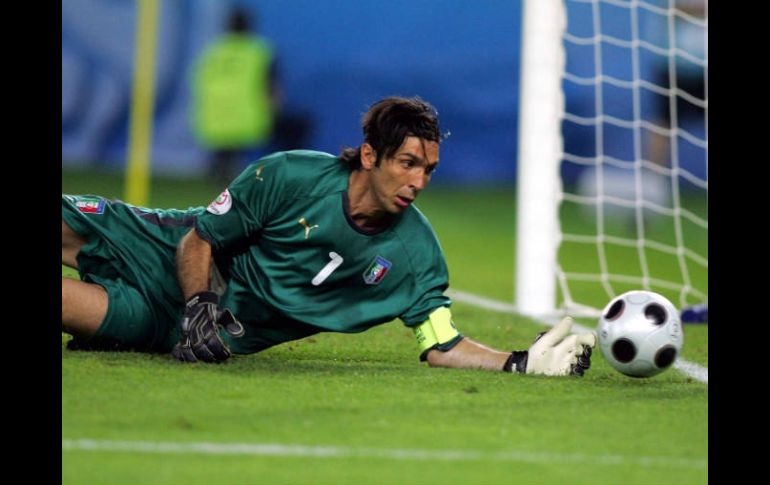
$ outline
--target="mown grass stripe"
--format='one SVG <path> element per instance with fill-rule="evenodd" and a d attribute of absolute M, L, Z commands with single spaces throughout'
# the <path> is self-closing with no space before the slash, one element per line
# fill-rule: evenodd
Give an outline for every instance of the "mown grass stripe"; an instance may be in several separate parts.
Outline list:
<path fill-rule="evenodd" d="M 176 454 L 242 455 L 261 456 L 327 458 L 374 458 L 398 460 L 435 461 L 503 461 L 537 463 L 574 463 L 604 465 L 634 465 L 646 467 L 654 467 L 696 469 L 707 469 L 707 460 L 654 456 L 628 456 L 611 454 L 601 455 L 593 455 L 577 453 L 547 453 L 512 450 L 496 452 L 488 452 L 469 450 L 386 449 L 296 445 L 264 443 L 223 443 L 201 442 L 184 443 L 172 442 L 122 441 L 84 439 L 62 439 L 62 451 L 126 452 L 158 454 Z"/>

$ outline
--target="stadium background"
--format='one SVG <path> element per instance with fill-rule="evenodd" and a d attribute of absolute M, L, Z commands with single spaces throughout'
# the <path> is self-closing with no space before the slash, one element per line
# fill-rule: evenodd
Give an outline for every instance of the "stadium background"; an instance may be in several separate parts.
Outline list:
<path fill-rule="evenodd" d="M 308 148 L 337 153 L 343 145 L 359 143 L 359 117 L 370 103 L 389 94 L 420 95 L 439 108 L 443 129 L 452 133 L 442 152 L 442 166 L 434 178 L 435 183 L 514 182 L 516 173 L 522 7 L 519 0 L 394 0 L 387 2 L 350 0 L 318 1 L 313 0 L 249 1 L 167 0 L 161 2 L 156 57 L 156 85 L 151 159 L 154 173 L 200 175 L 205 165 L 204 153 L 195 143 L 189 123 L 189 76 L 192 62 L 210 40 L 222 31 L 229 8 L 237 4 L 250 10 L 261 31 L 273 43 L 280 60 L 280 74 L 287 110 L 307 114 L 313 125 Z M 121 170 L 126 159 L 137 5 L 132 1 L 63 0 L 62 9 L 62 166 Z M 604 47 L 604 73 L 624 79 L 632 78 L 628 50 Z M 604 154 L 632 160 L 632 138 L 619 133 L 626 130 L 606 126 Z M 602 29 L 621 38 L 629 36 L 626 8 L 603 8 Z M 564 126 L 565 152 L 591 157 L 595 141 L 569 126 Z M 593 98 L 565 83 L 567 110 L 578 115 L 595 116 Z M 631 105 L 624 90 L 605 89 L 604 104 L 613 116 L 631 120 Z M 593 50 L 567 47 L 569 72 L 593 75 Z M 665 18 L 640 18 L 642 34 L 658 45 L 665 45 Z M 572 8 L 568 10 L 570 28 L 591 35 L 590 9 Z M 640 78 L 651 79 L 654 57 L 640 58 Z M 679 163 L 701 177 L 704 164 L 689 165 L 686 152 Z M 577 169 L 565 173 L 568 182 L 577 175 Z M 702 134 L 701 125 L 687 129 Z M 254 155 L 272 150 L 266 146 Z"/>
<path fill-rule="evenodd" d="M 322 334 L 213 367 L 179 366 L 169 355 L 69 351 L 62 333 L 61 412 L 62 483 L 138 484 L 283 483 L 383 484 L 454 483 L 613 484 L 694 483 L 709 483 L 709 385 L 674 369 L 652 379 L 630 379 L 613 370 L 598 353 L 584 379 L 555 379 L 468 370 L 444 371 L 419 364 L 413 335 L 397 322 L 356 335 Z M 307 113 L 315 122 L 310 147 L 331 152 L 360 141 L 359 118 L 367 105 L 386 94 L 419 95 L 438 106 L 444 128 L 453 132 L 441 153 L 442 165 L 419 204 L 440 236 L 455 288 L 506 303 L 514 293 L 515 214 L 511 213 L 516 173 L 522 2 L 511 0 L 315 0 L 231 1 L 209 0 L 162 0 L 158 32 L 152 156 L 153 179 L 152 207 L 185 207 L 207 203 L 222 189 L 203 178 L 204 158 L 190 132 L 188 78 L 192 60 L 221 29 L 230 5 L 243 5 L 258 14 L 262 33 L 273 41 L 281 60 L 281 72 L 288 108 Z M 94 193 L 121 198 L 131 102 L 137 1 L 63 0 L 62 5 L 62 191 L 69 193 Z M 452 311 L 464 333 L 497 349 L 523 348 L 545 325 L 522 316 L 456 301 Z M 708 325 L 687 325 L 683 359 L 708 367 Z M 579 116 L 596 116 L 590 90 L 565 84 L 568 111 Z M 603 44 L 605 73 L 629 79 L 628 51 Z M 627 12 L 603 2 L 602 31 L 626 38 Z M 605 154 L 632 160 L 630 138 L 606 125 Z M 568 69 L 580 75 L 593 75 L 592 49 L 568 48 Z M 595 140 L 565 126 L 565 152 L 591 156 Z M 283 450 L 279 453 L 199 453 L 189 447 L 241 445 Z M 615 116 L 630 119 L 631 106 L 618 90 L 605 89 L 604 105 Z M 582 36 L 591 36 L 590 3 L 588 8 L 568 9 L 570 25 Z M 586 264 L 594 261 L 571 245 L 561 259 Z M 643 30 L 653 36 L 666 30 L 646 17 Z M 650 79 L 654 58 L 642 58 L 641 76 Z M 600 287 L 586 297 L 600 305 L 608 300 Z M 503 186 L 458 190 L 454 184 L 486 184 Z M 156 451 L 170 445 L 188 450 L 176 454 Z M 566 218 L 575 229 L 585 226 L 579 217 Z M 635 254 L 623 264 L 637 264 Z"/>

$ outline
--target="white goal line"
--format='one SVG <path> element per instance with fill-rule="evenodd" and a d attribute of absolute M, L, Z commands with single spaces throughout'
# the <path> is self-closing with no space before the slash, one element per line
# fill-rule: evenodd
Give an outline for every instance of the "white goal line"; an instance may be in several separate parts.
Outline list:
<path fill-rule="evenodd" d="M 575 463 L 597 465 L 633 465 L 648 467 L 680 468 L 706 470 L 708 465 L 707 460 L 657 456 L 630 456 L 613 454 L 553 453 L 532 452 L 517 450 L 493 452 L 466 450 L 390 449 L 260 443 L 160 442 L 82 439 L 62 439 L 62 451 L 122 452 L 160 454 L 250 455 L 255 456 L 330 458 L 369 458 L 424 461 L 502 461 L 540 463 Z"/>
<path fill-rule="evenodd" d="M 457 290 L 448 290 L 447 294 L 454 300 L 467 304 L 490 310 L 506 313 L 519 314 L 515 305 L 494 300 L 488 298 Z M 688 361 L 678 357 L 674 364 L 674 368 L 694 379 L 708 385 L 708 369 L 697 364 Z M 537 319 L 537 321 L 550 326 L 556 325 L 564 315 L 547 315 Z M 585 327 L 575 322 L 573 328 L 581 332 L 589 332 L 594 330 Z"/>

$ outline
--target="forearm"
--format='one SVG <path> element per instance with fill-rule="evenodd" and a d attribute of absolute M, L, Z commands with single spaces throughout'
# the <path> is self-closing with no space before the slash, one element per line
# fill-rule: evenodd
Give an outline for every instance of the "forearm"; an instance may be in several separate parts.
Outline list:
<path fill-rule="evenodd" d="M 465 337 L 456 345 L 448 351 L 444 352 L 437 350 L 431 350 L 427 355 L 427 361 L 431 367 L 468 368 L 496 371 L 502 371 L 504 365 L 511 353 L 498 351 Z"/>
<path fill-rule="evenodd" d="M 208 290 L 209 286 L 209 276 L 212 254 L 210 244 L 199 237 L 194 229 L 183 237 L 177 249 L 176 256 L 177 276 L 179 284 L 185 299 L 189 299 L 193 295 L 199 292 Z"/>

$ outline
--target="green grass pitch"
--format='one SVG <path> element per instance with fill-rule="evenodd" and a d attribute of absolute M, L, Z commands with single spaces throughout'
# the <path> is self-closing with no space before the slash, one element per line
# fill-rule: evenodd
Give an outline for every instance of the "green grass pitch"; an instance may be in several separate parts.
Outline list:
<path fill-rule="evenodd" d="M 616 373 L 596 351 L 591 370 L 582 378 L 549 378 L 467 370 L 433 369 L 418 361 L 418 349 L 411 332 L 396 321 L 357 335 L 321 334 L 249 356 L 239 356 L 222 365 L 181 365 L 165 355 L 69 351 L 64 347 L 68 337 L 62 333 L 62 484 L 510 484 L 704 484 L 708 482 L 708 386 L 672 369 L 650 379 L 632 379 Z M 447 256 L 452 288 L 503 301 L 512 300 L 515 228 L 512 191 L 499 189 L 452 189 L 436 186 L 423 193 L 417 204 L 432 222 Z M 526 348 L 542 325 L 522 317 L 486 310 L 457 302 L 453 307 L 454 320 L 464 334 L 499 349 Z M 201 181 L 155 180 L 151 206 L 180 208 L 209 203 L 221 189 Z M 121 178 L 97 173 L 64 172 L 63 193 L 93 193 L 122 199 Z M 708 326 L 686 325 L 683 358 L 706 367 L 708 363 Z M 587 290 L 588 296 L 604 302 L 605 295 Z M 595 321 L 580 320 L 583 325 L 593 328 Z M 63 267 L 62 275 L 77 276 Z"/>

